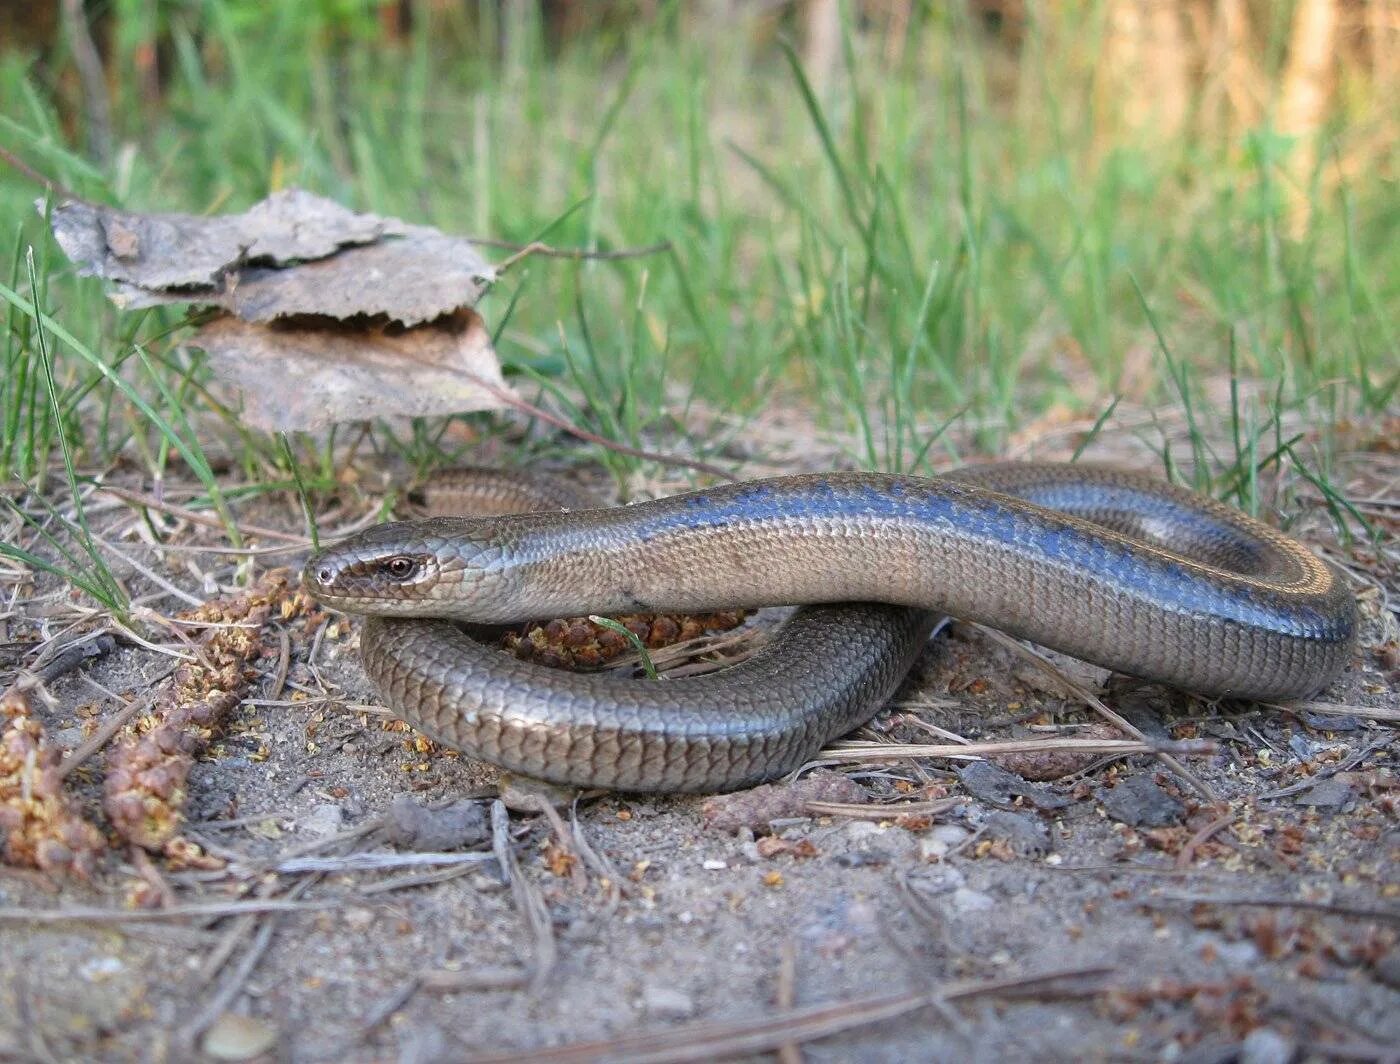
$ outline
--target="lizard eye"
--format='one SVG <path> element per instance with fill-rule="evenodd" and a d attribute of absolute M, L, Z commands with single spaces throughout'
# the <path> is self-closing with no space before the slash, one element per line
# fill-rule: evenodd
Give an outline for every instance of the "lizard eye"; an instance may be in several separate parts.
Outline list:
<path fill-rule="evenodd" d="M 416 562 L 412 558 L 404 556 L 397 556 L 389 559 L 382 564 L 382 570 L 389 576 L 396 580 L 403 581 L 411 577 L 416 571 L 418 567 Z"/>

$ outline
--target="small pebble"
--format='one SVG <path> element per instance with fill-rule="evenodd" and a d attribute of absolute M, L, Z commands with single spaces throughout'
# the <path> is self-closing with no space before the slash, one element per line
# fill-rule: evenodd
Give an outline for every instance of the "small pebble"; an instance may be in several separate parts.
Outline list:
<path fill-rule="evenodd" d="M 1290 1064 L 1295 1054 L 1295 1048 L 1292 1042 L 1274 1029 L 1261 1026 L 1248 1034 L 1242 1043 L 1239 1056 L 1240 1064 Z"/>
<path fill-rule="evenodd" d="M 953 908 L 963 913 L 987 911 L 996 907 L 996 901 L 988 894 L 965 887 L 959 887 L 952 892 L 951 901 Z"/>
<path fill-rule="evenodd" d="M 1346 811 L 1356 804 L 1356 791 L 1347 780 L 1335 776 L 1320 781 L 1307 790 L 1294 798 L 1294 803 L 1300 806 L 1335 811 Z"/>
<path fill-rule="evenodd" d="M 75 726 L 54 731 L 48 736 L 52 745 L 62 750 L 71 751 L 77 747 L 83 742 L 85 737 L 82 728 Z"/>
<path fill-rule="evenodd" d="M 227 1011 L 219 1016 L 204 1035 L 203 1050 L 209 1056 L 220 1061 L 241 1061 L 248 1060 L 268 1052 L 277 1042 L 278 1030 L 260 1019 Z"/>
<path fill-rule="evenodd" d="M 919 839 L 920 856 L 925 862 L 939 860 L 965 841 L 970 833 L 963 827 L 953 824 L 940 824 L 925 832 Z"/>
<path fill-rule="evenodd" d="M 485 841 L 490 832 L 485 803 L 461 799 L 443 808 L 428 809 L 406 794 L 398 794 L 391 803 L 384 829 L 384 838 L 395 846 L 425 852 L 450 851 L 465 848 Z"/>
<path fill-rule="evenodd" d="M 822 838 L 820 848 L 838 860 L 855 865 L 875 863 L 886 863 L 901 855 L 911 855 L 919 849 L 919 841 L 916 836 L 902 828 L 886 826 L 874 821 L 852 820 Z"/>
<path fill-rule="evenodd" d="M 123 972 L 126 966 L 123 961 L 116 957 L 107 956 L 94 958 L 82 964 L 79 970 L 83 977 L 92 981 L 102 981 Z"/>
<path fill-rule="evenodd" d="M 642 1004 L 645 1012 L 650 1016 L 662 1019 L 683 1019 L 692 1016 L 695 1011 L 695 1005 L 691 996 L 676 988 L 657 986 L 649 986 L 643 991 Z"/>
<path fill-rule="evenodd" d="M 1052 846 L 1049 829 L 1041 818 L 1032 815 L 1008 811 L 992 811 L 985 816 L 982 825 L 988 837 L 1006 842 L 1016 855 L 1024 857 L 1039 857 L 1049 852 Z"/>
<path fill-rule="evenodd" d="M 328 837 L 340 831 L 343 823 L 343 811 L 339 805 L 331 804 L 324 804 L 314 807 L 310 813 L 298 820 L 296 827 L 298 832 L 320 838 Z"/>
<path fill-rule="evenodd" d="M 1390 951 L 1375 964 L 1375 972 L 1378 979 L 1383 983 L 1395 989 L 1400 990 L 1400 946 L 1392 947 Z"/>

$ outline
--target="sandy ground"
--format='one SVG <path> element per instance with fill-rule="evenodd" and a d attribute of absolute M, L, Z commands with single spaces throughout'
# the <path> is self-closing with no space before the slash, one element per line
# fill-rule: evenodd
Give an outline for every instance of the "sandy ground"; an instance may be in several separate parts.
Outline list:
<path fill-rule="evenodd" d="M 15 868 L 0 871 L 0 1059 L 432 1060 L 483 1057 L 544 1060 L 800 1059 L 865 1061 L 1046 1059 L 1288 1062 L 1295 1059 L 1400 1060 L 1400 774 L 1396 774 L 1397 642 L 1382 588 L 1357 581 L 1366 622 L 1362 646 L 1344 677 L 1312 707 L 1213 706 L 1152 687 L 1111 681 L 1103 698 L 1152 739 L 1210 741 L 1213 751 L 1183 759 L 1210 797 L 1153 757 L 1085 758 L 1060 779 L 1031 784 L 993 765 L 927 758 L 832 766 L 767 803 L 609 795 L 587 798 L 555 819 L 517 812 L 491 829 L 494 771 L 424 743 L 383 716 L 357 661 L 357 628 L 330 624 L 316 641 L 288 624 L 286 690 L 265 692 L 280 656 L 280 620 L 265 628 L 259 680 L 191 774 L 185 835 L 215 859 L 205 871 L 110 851 L 87 884 Z M 1097 714 L 1026 653 L 979 630 L 956 625 L 932 644 L 903 692 L 862 736 L 887 742 L 978 742 L 1096 734 Z M 51 682 L 52 704 L 35 703 L 51 743 L 74 748 L 116 707 L 89 682 L 138 698 L 171 662 L 158 653 L 123 644 Z M 466 842 L 440 865 L 407 864 L 445 839 L 386 841 L 381 827 L 396 801 L 454 808 L 415 820 Z M 233 573 L 228 557 L 166 554 L 165 577 L 201 599 L 214 591 L 191 567 L 220 580 Z M 126 904 L 163 891 L 173 906 L 283 904 L 286 910 L 178 916 Z M 104 758 L 96 755 L 66 781 L 83 811 L 98 822 Z M 42 636 L 43 582 L 8 619 L 10 641 Z M 241 512 L 248 522 L 297 528 L 295 510 L 283 499 Z M 778 807 L 817 790 L 866 800 L 865 808 Z M 1062 675 L 1099 690 L 1105 674 L 1056 657 Z M 1360 549 L 1337 557 L 1383 581 L 1383 562 Z M 347 863 L 369 853 L 399 864 L 357 871 Z M 735 832 L 714 822 L 724 811 L 751 820 Z M 604 1044 L 550 1056 L 544 1048 L 592 1041 Z M 186 528 L 188 542 L 216 542 L 214 532 Z M 52 916 L 80 906 L 99 910 L 80 920 Z M 1322 519 L 1299 525 L 1326 546 Z"/>

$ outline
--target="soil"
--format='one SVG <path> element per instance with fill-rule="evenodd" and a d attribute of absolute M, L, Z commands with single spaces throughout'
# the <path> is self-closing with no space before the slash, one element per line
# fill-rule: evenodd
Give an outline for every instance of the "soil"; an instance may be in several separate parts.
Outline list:
<path fill-rule="evenodd" d="M 791 786 L 734 810 L 733 799 L 590 795 L 555 817 L 517 811 L 495 831 L 513 852 L 514 886 L 490 849 L 495 770 L 428 744 L 386 717 L 358 664 L 356 626 L 331 622 L 317 641 L 289 624 L 289 697 L 262 690 L 279 659 L 281 621 L 268 624 L 257 684 L 191 773 L 184 835 L 215 859 L 203 870 L 112 848 L 88 882 L 9 867 L 0 873 L 0 1059 L 441 1060 L 519 1053 L 519 1060 L 766 1059 L 790 1036 L 783 1060 L 1177 1060 L 1181 1061 L 1400 1060 L 1400 774 L 1396 773 L 1397 633 L 1383 557 L 1333 542 L 1319 506 L 1295 528 L 1354 569 L 1366 625 L 1356 659 L 1333 688 L 1306 707 L 1211 704 L 1051 658 L 1074 683 L 1091 686 L 1150 738 L 1210 741 L 1213 751 L 1182 758 L 1211 797 L 1149 754 L 1055 766 L 923 758 L 831 765 Z M 1025 652 L 976 628 L 955 625 L 932 644 L 903 691 L 861 737 L 883 741 L 937 743 L 1101 734 L 1101 718 Z M 125 642 L 51 682 L 52 703 L 33 700 L 51 742 L 73 748 L 117 707 L 88 680 L 126 697 L 141 696 L 169 658 Z M 424 826 L 467 845 L 458 863 L 345 870 L 351 855 L 413 856 L 413 838 L 369 833 L 404 796 L 427 809 L 468 799 Z M 231 587 L 234 561 L 225 555 L 166 553 L 164 577 L 200 599 Z M 20 594 L 8 622 L 11 641 L 49 636 L 44 617 L 68 602 L 41 579 Z M 130 901 L 171 905 L 282 900 L 302 909 L 167 919 Z M 103 762 L 99 754 L 67 779 L 68 792 L 99 825 Z M 295 504 L 283 498 L 243 508 L 242 521 L 297 529 Z M 271 871 L 291 856 L 342 861 L 339 870 Z M 818 792 L 865 799 L 804 812 L 800 797 Z M 47 922 L 34 912 L 96 906 L 90 919 Z M 217 532 L 182 526 L 186 543 L 215 544 Z M 121 549 L 151 568 L 162 561 L 127 539 Z M 832 461 L 808 446 L 786 468 Z M 604 1044 L 555 1058 L 544 1050 L 580 1042 Z M 109 512 L 113 533 L 134 523 L 124 507 Z M 751 823 L 734 831 L 714 822 L 725 810 Z"/>

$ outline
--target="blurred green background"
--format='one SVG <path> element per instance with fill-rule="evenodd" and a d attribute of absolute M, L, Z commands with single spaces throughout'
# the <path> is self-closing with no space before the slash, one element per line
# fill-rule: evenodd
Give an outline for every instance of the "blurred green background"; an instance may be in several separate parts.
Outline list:
<path fill-rule="evenodd" d="M 50 461 L 57 423 L 90 465 L 132 454 L 156 472 L 179 459 L 130 394 L 169 416 L 221 404 L 172 310 L 120 316 L 55 248 L 31 203 L 45 192 L 35 173 L 88 198 L 139 210 L 232 211 L 291 184 L 457 233 L 607 250 L 670 240 L 670 253 L 616 262 L 530 261 L 482 304 L 509 371 L 533 380 L 585 426 L 625 442 L 654 444 L 699 409 L 735 425 L 778 402 L 806 409 L 817 424 L 850 433 L 852 461 L 891 469 L 924 466 L 933 435 L 953 417 L 969 426 L 974 448 L 993 454 L 1036 418 L 1094 420 L 1115 402 L 1183 411 L 1190 438 L 1186 478 L 1207 484 L 1283 461 L 1289 420 L 1304 420 L 1311 461 L 1324 471 L 1336 427 L 1395 408 L 1400 270 L 1400 197 L 1397 193 L 1400 5 L 1389 0 L 1136 0 L 918 3 L 901 0 L 538 2 L 531 0 L 330 0 L 279 5 L 240 0 L 67 0 L 0 8 L 0 198 L 7 223 L 0 472 L 31 478 Z M 39 387 L 36 301 L 92 358 L 55 343 L 56 406 Z M 284 452 L 225 423 L 251 474 L 271 477 Z M 424 462 L 432 432 L 405 443 Z"/>

